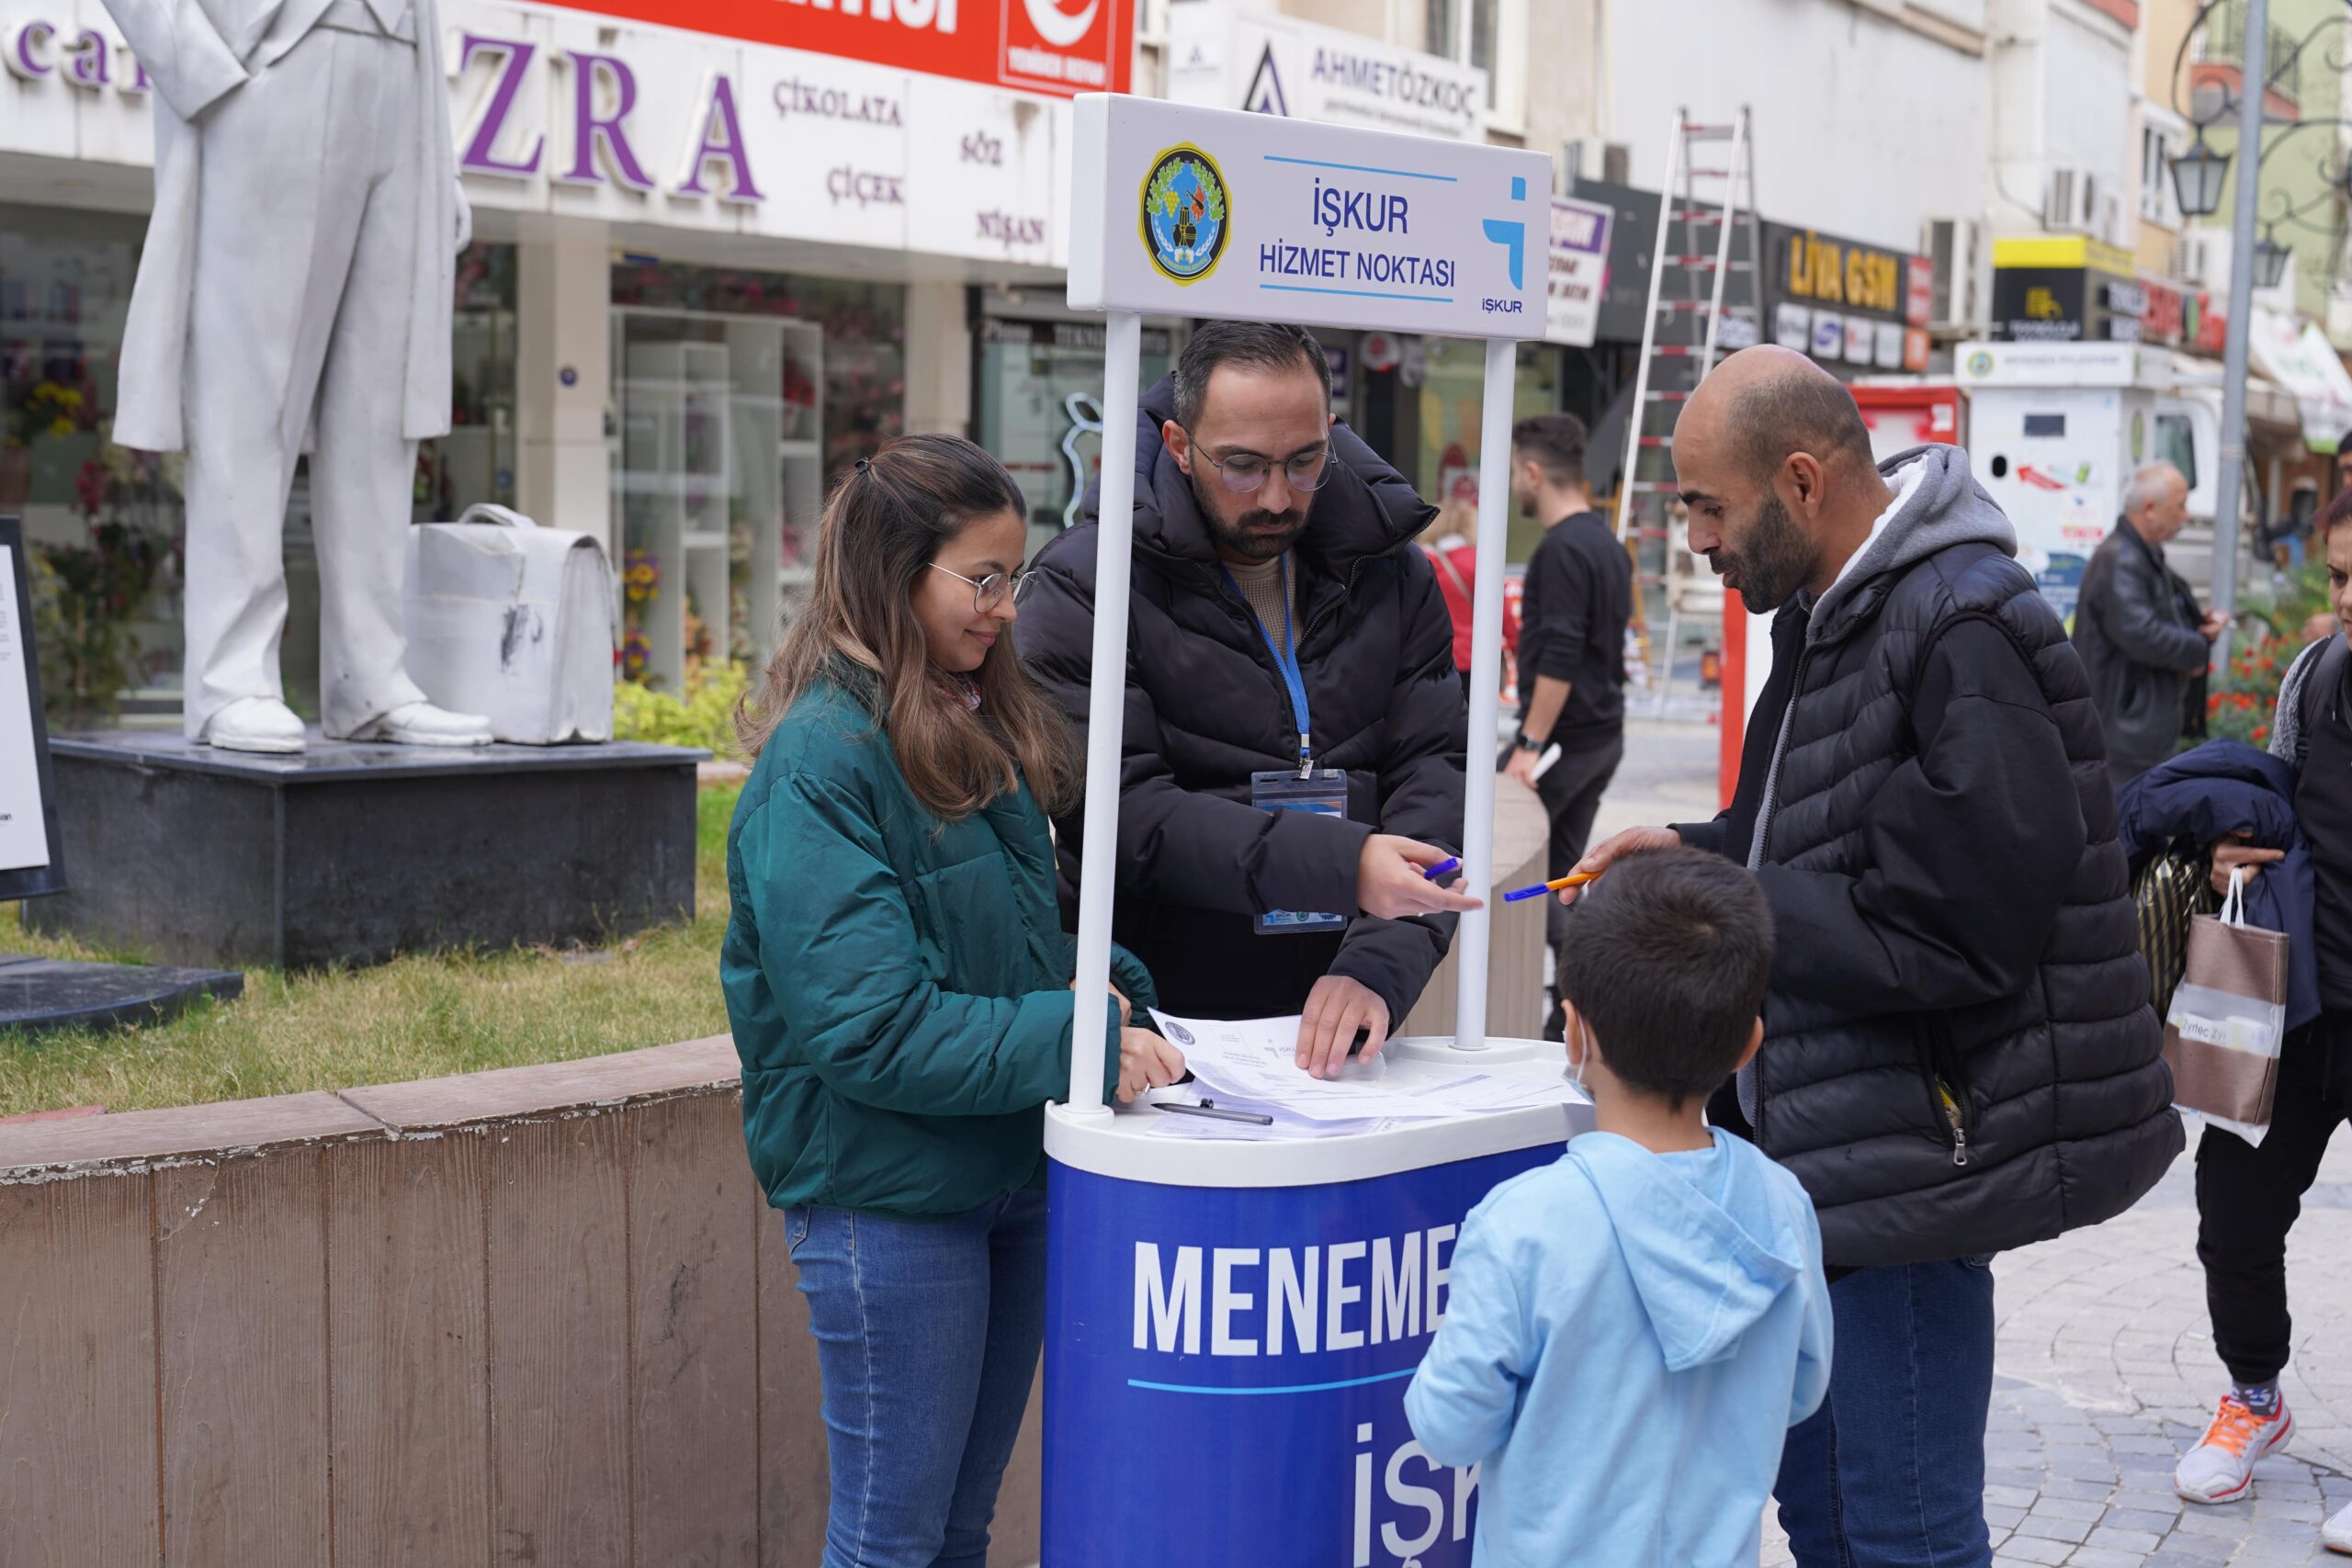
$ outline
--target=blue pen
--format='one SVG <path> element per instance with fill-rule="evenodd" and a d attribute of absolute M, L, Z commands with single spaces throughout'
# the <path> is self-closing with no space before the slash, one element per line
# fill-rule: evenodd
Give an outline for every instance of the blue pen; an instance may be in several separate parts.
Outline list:
<path fill-rule="evenodd" d="M 1458 872 L 1462 866 L 1458 857 L 1450 857 L 1422 872 L 1426 880 L 1437 882 Z"/>

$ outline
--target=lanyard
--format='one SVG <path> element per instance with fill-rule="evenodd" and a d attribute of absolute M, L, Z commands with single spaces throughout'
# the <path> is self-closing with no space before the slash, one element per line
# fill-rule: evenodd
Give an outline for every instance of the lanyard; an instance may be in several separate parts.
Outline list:
<path fill-rule="evenodd" d="M 1257 626 L 1286 685 L 1298 736 L 1298 778 L 1308 779 L 1312 771 L 1311 731 L 1308 705 L 1301 668 L 1295 653 L 1287 556 L 1279 561 L 1284 608 L 1284 640 L 1278 645 L 1262 618 L 1251 608 L 1251 619 Z M 1226 581 L 1247 606 L 1250 601 L 1229 571 L 1222 571 Z"/>

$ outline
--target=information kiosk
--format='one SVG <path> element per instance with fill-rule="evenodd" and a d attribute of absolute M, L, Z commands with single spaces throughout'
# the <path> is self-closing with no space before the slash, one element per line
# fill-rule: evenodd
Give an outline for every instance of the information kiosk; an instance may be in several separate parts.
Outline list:
<path fill-rule="evenodd" d="M 1043 1554 L 1045 1568 L 1233 1568 L 1300 1564 L 1435 1568 L 1469 1562 L 1476 1474 L 1434 1465 L 1413 1441 L 1402 1409 L 1405 1388 L 1444 1311 L 1449 1260 L 1462 1218 L 1497 1181 L 1553 1159 L 1591 1115 L 1584 1103 L 1415 1121 L 1337 1137 L 1226 1142 L 1154 1135 L 1162 1114 L 1102 1103 L 1114 857 L 1085 858 L 1080 908 L 1078 1010 L 1069 1103 L 1049 1109 L 1050 1215 Z M 1126 97 L 1077 99 L 1069 299 L 1108 314 L 1099 546 L 1084 829 L 1088 844 L 1116 844 L 1141 312 L 1469 336 L 1487 340 L 1463 883 L 1493 901 L 1493 803 L 1515 341 L 1543 334 L 1550 166 L 1544 155 Z M 1557 1082 L 1565 1066 L 1558 1045 L 1486 1038 L 1488 914 L 1461 919 L 1456 1036 L 1392 1043 L 1392 1082 L 1442 1068 Z"/>

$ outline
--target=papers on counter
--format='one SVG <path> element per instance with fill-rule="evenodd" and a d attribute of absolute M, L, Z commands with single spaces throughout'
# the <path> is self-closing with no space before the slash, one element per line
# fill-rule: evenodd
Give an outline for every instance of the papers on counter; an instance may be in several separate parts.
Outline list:
<path fill-rule="evenodd" d="M 1191 1090 L 1164 1091 L 1154 1099 L 1212 1099 L 1221 1108 L 1256 1111 L 1273 1118 L 1270 1126 L 1168 1113 L 1159 1117 L 1152 1134 L 1179 1138 L 1250 1141 L 1337 1136 L 1388 1130 L 1402 1122 L 1521 1110 L 1572 1101 L 1577 1094 L 1566 1081 L 1483 1073 L 1379 1056 L 1367 1063 L 1351 1061 L 1338 1079 L 1317 1079 L 1295 1064 L 1299 1017 L 1236 1021 L 1192 1020 L 1154 1012 L 1164 1034 L 1182 1050 L 1196 1081 Z"/>

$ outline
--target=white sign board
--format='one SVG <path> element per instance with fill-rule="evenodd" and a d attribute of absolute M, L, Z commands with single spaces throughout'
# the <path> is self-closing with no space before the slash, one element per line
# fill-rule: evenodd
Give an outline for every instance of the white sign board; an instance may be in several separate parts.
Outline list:
<path fill-rule="evenodd" d="M 1178 0 L 1168 7 L 1168 96 L 1172 101 L 1474 142 L 1486 140 L 1487 73 L 1444 58 L 1393 47 L 1358 33 L 1275 15 L 1240 10 L 1219 0 Z"/>
<path fill-rule="evenodd" d="M 1555 197 L 1551 204 L 1546 327 L 1545 337 L 1550 342 L 1575 346 L 1589 346 L 1596 341 L 1598 319 L 1605 285 L 1613 209 L 1601 204 Z"/>
<path fill-rule="evenodd" d="M 42 788 L 42 762 L 46 754 L 35 732 L 28 629 L 19 620 L 20 566 L 17 548 L 0 541 L 0 873 L 50 867 L 52 859 Z"/>
<path fill-rule="evenodd" d="M 1544 335 L 1551 166 L 1545 154 L 1484 145 L 1469 145 L 1125 96 L 1089 95 L 1075 101 L 1069 301 L 1073 307 L 1488 338 L 1530 339 Z"/>
<path fill-rule="evenodd" d="M 2255 365 L 2287 389 L 2296 403 L 2306 444 L 2315 450 L 2327 450 L 2352 424 L 2352 378 L 2319 327 L 2287 315 L 2256 307 L 2252 313 L 2248 341 Z"/>

